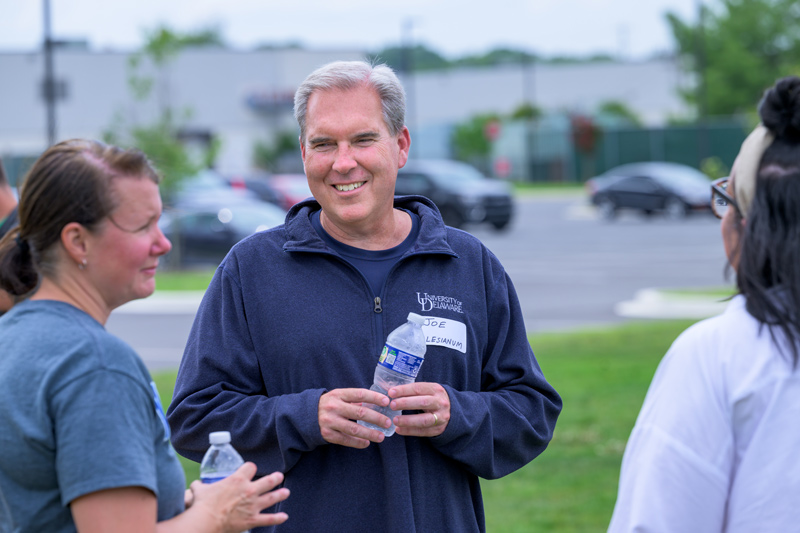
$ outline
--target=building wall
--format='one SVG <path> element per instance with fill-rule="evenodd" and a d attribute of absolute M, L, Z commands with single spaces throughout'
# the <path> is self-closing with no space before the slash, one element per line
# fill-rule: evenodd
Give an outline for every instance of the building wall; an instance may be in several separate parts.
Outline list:
<path fill-rule="evenodd" d="M 466 68 L 443 72 L 425 72 L 417 75 L 412 91 L 417 97 L 415 116 L 421 124 L 454 122 L 475 114 L 488 113 L 508 114 L 527 101 L 546 111 L 570 111 L 592 113 L 603 103 L 612 100 L 622 101 L 638 114 L 647 125 L 662 125 L 671 116 L 685 116 L 690 112 L 677 91 L 687 86 L 688 81 L 674 61 L 665 59 L 643 62 L 617 63 L 508 65 L 488 68 Z"/>
<path fill-rule="evenodd" d="M 189 49 L 160 70 L 147 62 L 141 66 L 141 74 L 154 78 L 153 96 L 145 103 L 135 101 L 128 84 L 130 54 L 69 49 L 55 52 L 55 77 L 68 83 L 67 96 L 57 104 L 57 138 L 99 137 L 118 120 L 126 124 L 151 123 L 164 105 L 178 111 L 191 110 L 184 123 L 188 129 L 212 132 L 223 141 L 218 166 L 223 173 L 245 172 L 250 168 L 253 145 L 279 131 L 297 131 L 291 112 L 291 98 L 296 88 L 310 71 L 330 61 L 360 59 L 365 54 L 359 50 L 275 50 L 244 52 L 221 49 Z M 409 94 L 408 124 L 412 132 L 412 156 L 443 157 L 449 156 L 448 129 L 478 113 L 508 114 L 527 100 L 543 110 L 593 112 L 602 101 L 621 100 L 651 125 L 662 124 L 669 116 L 689 114 L 677 91 L 686 84 L 674 61 L 662 60 L 645 62 L 568 65 L 509 65 L 422 73 L 402 78 Z M 45 66 L 40 52 L 0 54 L 0 155 L 28 155 L 40 153 L 46 146 L 46 110 L 39 90 Z M 248 103 L 255 99 L 268 105 L 255 108 Z"/>
<path fill-rule="evenodd" d="M 260 139 L 268 139 L 273 131 L 297 128 L 291 113 L 291 99 L 296 88 L 309 72 L 329 61 L 362 59 L 363 52 L 355 50 L 328 50 L 324 51 L 280 50 L 245 52 L 198 49 L 186 51 L 160 70 L 146 61 L 138 70 L 140 75 L 154 78 L 152 97 L 143 103 L 133 99 L 128 82 L 130 53 L 96 53 L 83 50 L 66 50 L 55 53 L 54 67 L 56 79 L 67 83 L 67 96 L 56 104 L 57 140 L 75 137 L 101 137 L 103 132 L 119 121 L 125 124 L 149 124 L 155 120 L 163 106 L 168 106 L 181 116 L 189 110 L 182 123 L 187 129 L 212 132 L 222 139 L 219 167 L 226 172 L 241 172 L 250 167 L 253 144 Z M 46 109 L 40 91 L 44 70 L 43 56 L 38 53 L 0 53 L 0 148 L 0 155 L 40 153 L 46 146 Z M 267 95 L 277 102 L 274 110 L 260 111 L 248 106 L 248 98 L 254 95 Z"/>

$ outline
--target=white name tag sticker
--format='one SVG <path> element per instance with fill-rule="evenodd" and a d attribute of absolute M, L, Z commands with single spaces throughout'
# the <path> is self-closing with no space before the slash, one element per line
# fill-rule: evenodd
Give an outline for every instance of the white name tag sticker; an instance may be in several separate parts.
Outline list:
<path fill-rule="evenodd" d="M 422 329 L 426 337 L 426 345 L 433 345 L 447 347 L 465 353 L 467 348 L 466 328 L 465 324 L 452 319 L 429 316 L 425 316 L 425 320 Z"/>

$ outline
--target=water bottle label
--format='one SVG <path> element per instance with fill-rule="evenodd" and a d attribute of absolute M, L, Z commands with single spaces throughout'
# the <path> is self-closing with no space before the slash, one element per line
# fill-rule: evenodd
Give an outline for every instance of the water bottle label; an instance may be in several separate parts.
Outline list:
<path fill-rule="evenodd" d="M 379 364 L 400 374 L 416 379 L 419 370 L 424 358 L 403 351 L 386 344 L 383 349 L 379 360 Z"/>
<path fill-rule="evenodd" d="M 229 476 L 232 473 L 221 473 L 223 474 L 218 474 L 203 476 L 201 478 L 202 483 L 207 484 L 214 483 L 222 480 Z"/>

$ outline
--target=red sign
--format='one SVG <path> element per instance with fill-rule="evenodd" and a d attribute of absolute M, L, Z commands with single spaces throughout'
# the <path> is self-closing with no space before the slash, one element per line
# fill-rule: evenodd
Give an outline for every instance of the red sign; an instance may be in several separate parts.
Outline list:
<path fill-rule="evenodd" d="M 511 172 L 511 164 L 509 160 L 505 157 L 501 157 L 496 159 L 494 163 L 494 168 L 495 174 L 499 177 L 507 178 Z"/>
<path fill-rule="evenodd" d="M 500 122 L 496 120 L 493 120 L 486 123 L 485 127 L 484 132 L 485 137 L 491 141 L 495 140 L 499 137 L 500 133 Z"/>

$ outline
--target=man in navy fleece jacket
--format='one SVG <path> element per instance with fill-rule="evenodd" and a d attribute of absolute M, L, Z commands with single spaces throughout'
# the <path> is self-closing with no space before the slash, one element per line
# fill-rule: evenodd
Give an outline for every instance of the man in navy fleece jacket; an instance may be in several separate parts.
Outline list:
<path fill-rule="evenodd" d="M 550 442 L 562 400 L 545 379 L 528 342 L 515 289 L 497 258 L 472 235 L 445 226 L 435 205 L 422 196 L 393 197 L 397 172 L 407 160 L 411 137 L 404 123 L 405 101 L 402 86 L 390 68 L 360 62 L 332 62 L 309 75 L 294 96 L 304 168 L 314 197 L 292 207 L 284 225 L 253 235 L 236 245 L 218 268 L 199 309 L 185 351 L 168 417 L 176 450 L 198 462 L 207 448 L 210 431 L 229 430 L 235 447 L 263 473 L 282 470 L 293 497 L 278 505 L 290 518 L 273 531 L 397 532 L 486 531 L 479 478 L 495 479 L 519 469 L 540 454 Z M 405 321 L 410 310 L 424 316 L 427 352 L 416 383 L 391 388 L 387 396 L 368 390 L 386 334 Z M 386 428 L 392 422 L 363 403 L 387 405 L 404 413 L 393 420 L 398 429 L 393 437 L 357 424 L 360 419 Z"/>

